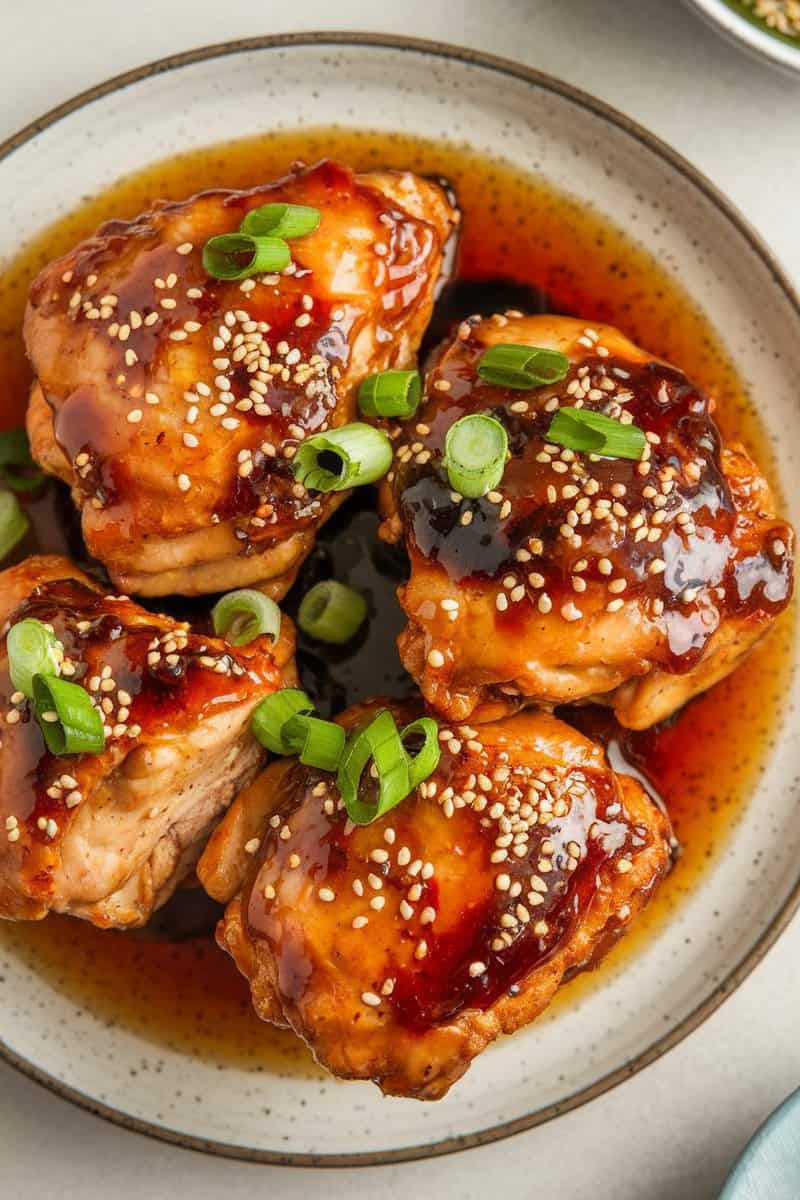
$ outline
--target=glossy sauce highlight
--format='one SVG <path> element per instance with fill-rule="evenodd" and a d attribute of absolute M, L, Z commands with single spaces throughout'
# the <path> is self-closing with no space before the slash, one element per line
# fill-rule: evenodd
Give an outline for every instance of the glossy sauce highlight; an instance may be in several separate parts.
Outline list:
<path fill-rule="evenodd" d="M 771 456 L 752 404 L 713 330 L 679 286 L 635 243 L 584 205 L 509 167 L 459 148 L 396 135 L 329 129 L 276 134 L 187 154 L 134 174 L 62 218 L 7 265 L 0 279 L 0 387 L 3 426 L 21 425 L 30 378 L 22 347 L 21 322 L 28 285 L 40 268 L 111 217 L 131 218 L 157 198 L 178 199 L 208 187 L 251 187 L 284 173 L 295 158 L 311 162 L 330 154 L 361 168 L 395 165 L 446 178 L 455 186 L 464 215 L 459 284 L 427 341 L 432 344 L 453 319 L 511 304 L 529 311 L 557 311 L 619 325 L 630 338 L 677 365 L 718 401 L 715 417 L 727 438 L 741 439 L 770 476 Z M 0 927 L 0 961 L 6 948 L 82 1007 L 133 1030 L 152 1043 L 255 1070 L 315 1072 L 308 1054 L 295 1037 L 262 1024 L 250 1009 L 247 986 L 208 935 L 218 910 L 192 893 L 182 893 L 140 934 L 102 932 L 69 917 Z M 792 633 L 786 617 L 745 665 L 666 728 L 638 736 L 627 752 L 655 783 L 668 808 L 683 853 L 627 939 L 598 971 L 565 987 L 557 1004 L 574 1004 L 587 987 L 624 967 L 625 961 L 701 881 L 750 795 L 777 730 L 779 707 L 788 675 Z M 329 525 L 288 602 L 290 612 L 308 582 L 334 568 L 338 577 L 368 593 L 371 621 L 351 646 L 319 656 L 317 647 L 300 637 L 299 662 L 305 683 L 328 711 L 384 690 L 396 696 L 409 688 L 391 643 L 403 620 L 393 594 L 404 564 L 377 540 L 377 515 L 367 498 L 340 511 Z M 32 508 L 36 531 L 20 548 L 20 557 L 41 548 L 84 557 L 71 506 L 62 489 L 52 486 Z"/>

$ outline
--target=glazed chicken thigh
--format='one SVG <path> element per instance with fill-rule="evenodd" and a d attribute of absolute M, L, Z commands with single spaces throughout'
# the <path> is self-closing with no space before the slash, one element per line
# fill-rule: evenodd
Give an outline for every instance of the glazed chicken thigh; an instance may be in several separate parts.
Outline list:
<path fill-rule="evenodd" d="M 259 583 L 277 599 L 287 591 L 318 530 L 347 493 L 311 494 L 294 480 L 290 462 L 303 438 L 355 419 L 357 384 L 369 373 L 412 364 L 430 314 L 445 248 L 458 216 L 441 186 L 405 172 L 358 174 L 328 160 L 251 191 L 208 191 L 180 203 L 160 203 L 133 221 L 113 221 L 40 273 L 31 290 L 25 325 L 26 345 L 36 376 L 27 420 L 32 452 L 43 468 L 70 484 L 89 551 L 105 564 L 116 586 L 141 595 L 194 594 Z M 211 236 L 236 231 L 247 212 L 268 202 L 312 206 L 322 214 L 317 231 L 291 241 L 292 262 L 283 272 L 227 283 L 208 276 L 202 263 L 202 247 Z"/>
<path fill-rule="evenodd" d="M 289 1026 L 307 1042 L 319 1062 L 338 1076 L 374 1080 L 385 1093 L 431 1099 L 441 1098 L 489 1042 L 532 1021 L 544 1009 L 565 977 L 598 961 L 644 904 L 671 861 L 669 823 L 635 780 L 610 770 L 602 749 L 551 716 L 526 712 L 499 723 L 439 730 L 442 753 L 437 769 L 407 800 L 368 826 L 354 827 L 347 819 L 333 776 L 285 759 L 274 763 L 238 798 L 213 836 L 197 869 L 209 894 L 229 904 L 216 936 L 250 982 L 255 1008 L 263 1020 Z M 364 708 L 349 711 L 341 720 L 351 727 L 364 717 Z M 391 705 L 399 721 L 418 716 L 420 712 Z"/>
<path fill-rule="evenodd" d="M 545 707 L 590 700 L 612 705 L 621 724 L 640 729 L 659 721 L 734 669 L 789 601 L 792 587 L 792 530 L 777 517 L 767 484 L 741 445 L 722 446 L 709 401 L 680 371 L 644 352 L 612 328 L 560 317 L 507 314 L 464 322 L 428 371 L 423 401 L 414 419 L 395 433 L 395 464 L 383 487 L 384 537 L 406 543 L 411 577 L 398 593 L 409 622 L 400 638 L 401 657 L 431 706 L 451 720 L 488 720 L 532 702 Z M 452 488 L 442 459 L 446 434 L 456 420 L 473 411 L 490 413 L 506 427 L 510 455 L 500 485 L 477 500 L 466 499 Z M 562 407 L 591 410 L 643 429 L 647 441 L 640 461 L 581 453 L 547 441 L 552 418 Z M 497 386 L 478 376 L 478 363 L 487 348 L 503 343 L 556 350 L 569 357 L 569 372 L 560 383 L 520 390 Z"/>
<path fill-rule="evenodd" d="M 249 732 L 249 716 L 259 701 L 282 685 L 282 667 L 292 679 L 293 635 L 287 621 L 275 646 L 264 637 L 236 650 L 220 639 L 195 635 L 183 623 L 149 613 L 126 598 L 106 595 L 66 558 L 35 557 L 0 574 L 0 620 L 4 621 L 0 661 L 0 918 L 39 919 L 51 912 L 70 913 L 104 927 L 141 926 L 192 869 L 209 833 L 240 788 L 250 781 L 263 761 L 263 751 Z M 49 754 L 31 702 L 11 683 L 6 648 L 7 629 L 26 617 L 50 624 L 64 651 L 61 677 L 87 690 L 105 723 L 105 748 L 100 754 Z"/>

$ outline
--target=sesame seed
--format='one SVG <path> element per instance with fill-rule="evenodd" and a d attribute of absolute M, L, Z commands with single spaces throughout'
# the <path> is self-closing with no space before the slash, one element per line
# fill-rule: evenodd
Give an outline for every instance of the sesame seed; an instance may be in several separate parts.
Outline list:
<path fill-rule="evenodd" d="M 363 1003 L 371 1007 L 376 1007 L 380 1006 L 381 1001 L 379 996 L 372 992 L 365 991 L 360 995 Z"/>
<path fill-rule="evenodd" d="M 136 424 L 142 421 L 143 415 L 143 411 L 140 409 L 132 409 L 127 415 L 127 421 L 132 424 Z"/>
<path fill-rule="evenodd" d="M 430 666 L 434 668 L 441 668 L 445 662 L 445 658 L 441 651 L 435 648 L 430 650 L 427 656 L 427 661 Z"/>
<path fill-rule="evenodd" d="M 246 842 L 244 848 L 246 853 L 251 854 L 255 854 L 258 850 L 261 844 L 259 838 L 252 838 Z"/>
<path fill-rule="evenodd" d="M 317 893 L 320 900 L 327 903 L 333 902 L 335 900 L 336 896 L 335 892 L 329 887 L 321 887 Z"/>

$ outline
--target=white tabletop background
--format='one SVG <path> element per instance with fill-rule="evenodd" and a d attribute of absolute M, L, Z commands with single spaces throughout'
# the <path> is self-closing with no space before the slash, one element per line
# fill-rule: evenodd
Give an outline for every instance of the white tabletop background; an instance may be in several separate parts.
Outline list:
<path fill-rule="evenodd" d="M 771 245 L 791 277 L 800 286 L 800 78 L 784 76 L 719 39 L 676 0 L 408 0 L 393 4 L 315 0 L 291 4 L 249 0 L 139 0 L 125 5 L 108 0 L 0 0 L 0 139 L 76 92 L 147 60 L 209 42 L 300 29 L 369 29 L 441 39 L 522 60 L 595 94 L 654 131 L 697 165 L 738 205 Z M 133 1200 L 144 1195 L 158 1200 L 237 1200 L 257 1194 L 291 1200 L 320 1192 L 332 1200 L 359 1192 L 371 1199 L 408 1194 L 466 1200 L 487 1195 L 548 1196 L 564 1200 L 712 1200 L 735 1157 L 755 1127 L 800 1081 L 800 917 L 745 984 L 698 1030 L 664 1058 L 607 1095 L 550 1124 L 489 1147 L 416 1164 L 351 1171 L 316 1172 L 241 1164 L 183 1151 L 108 1125 L 62 1101 L 0 1064 L 0 1195 L 5 1200 Z"/>

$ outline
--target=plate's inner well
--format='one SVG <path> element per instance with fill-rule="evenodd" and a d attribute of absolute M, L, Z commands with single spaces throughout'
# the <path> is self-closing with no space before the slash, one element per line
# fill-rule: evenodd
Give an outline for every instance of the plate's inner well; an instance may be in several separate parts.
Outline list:
<path fill-rule="evenodd" d="M 394 135 L 327 129 L 265 136 L 184 155 L 132 175 L 70 214 L 28 246 L 0 277 L 0 390 L 3 427 L 22 425 L 30 377 L 20 335 L 26 291 L 35 272 L 110 217 L 131 217 L 157 198 L 180 198 L 205 188 L 254 186 L 285 172 L 293 161 L 335 156 L 358 167 L 393 166 L 444 177 L 455 187 L 464 216 L 458 273 L 438 303 L 424 351 L 463 316 L 511 307 L 576 315 L 618 325 L 633 340 L 680 366 L 718 400 L 717 418 L 727 438 L 743 440 L 769 473 L 771 461 L 759 423 L 728 358 L 713 332 L 689 299 L 648 254 L 586 206 L 503 164 L 447 145 Z M 151 1040 L 214 1061 L 282 1072 L 311 1073 L 317 1070 L 293 1035 L 265 1027 L 252 1013 L 247 986 L 212 940 L 219 909 L 197 889 L 184 889 L 139 933 L 102 932 L 79 920 L 51 917 L 39 924 L 0 924 L 0 954 L 7 947 L 80 1005 Z M 698 884 L 748 797 L 768 749 L 788 671 L 790 627 L 786 619 L 736 673 L 664 726 L 636 735 L 619 730 L 608 715 L 588 708 L 558 714 L 610 742 L 615 765 L 641 772 L 669 811 L 681 849 L 674 868 L 645 914 L 604 967 L 564 988 L 554 1010 L 616 970 Z M 312 581 L 333 576 L 352 585 L 368 597 L 371 619 L 352 644 L 322 648 L 300 634 L 298 656 L 302 680 L 326 717 L 369 695 L 402 695 L 413 685 L 401 668 L 394 641 L 404 621 L 394 593 L 406 570 L 403 553 L 378 541 L 374 494 L 364 488 L 328 523 L 285 604 L 291 615 Z M 37 551 L 67 553 L 83 565 L 87 559 L 66 487 L 52 480 L 30 508 L 34 528 L 15 555 L 21 559 Z M 176 601 L 156 604 L 203 621 L 214 600 Z"/>

